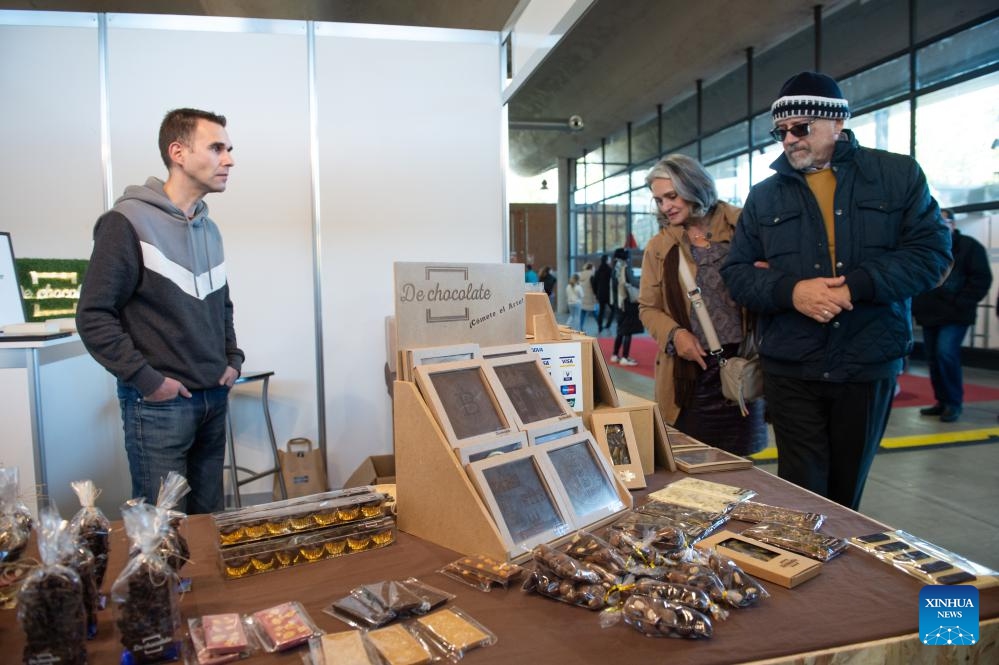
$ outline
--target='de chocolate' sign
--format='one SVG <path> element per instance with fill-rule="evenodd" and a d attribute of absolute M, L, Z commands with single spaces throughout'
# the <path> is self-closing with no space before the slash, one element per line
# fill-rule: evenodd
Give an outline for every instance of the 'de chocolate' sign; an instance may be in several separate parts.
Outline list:
<path fill-rule="evenodd" d="M 449 263 L 433 264 L 397 261 L 394 265 L 395 279 L 395 308 L 398 349 L 405 349 L 473 342 L 486 346 L 523 343 L 525 328 L 525 295 L 524 268 L 522 264 Z"/>

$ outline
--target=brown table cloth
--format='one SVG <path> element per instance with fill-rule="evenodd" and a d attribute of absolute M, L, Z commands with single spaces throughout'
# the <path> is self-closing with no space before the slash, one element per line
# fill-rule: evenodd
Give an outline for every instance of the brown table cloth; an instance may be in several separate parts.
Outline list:
<path fill-rule="evenodd" d="M 791 590 L 764 582 L 771 596 L 755 608 L 732 611 L 728 621 L 716 621 L 714 637 L 709 640 L 651 639 L 622 624 L 605 629 L 600 628 L 597 613 L 520 591 L 519 585 L 483 594 L 435 572 L 444 564 L 458 557 L 457 553 L 401 532 L 393 546 L 234 580 L 224 580 L 219 573 L 213 522 L 207 515 L 189 518 L 187 532 L 193 559 L 182 572 L 193 579 L 193 590 L 181 599 L 183 618 L 226 612 L 248 613 L 290 600 L 301 602 L 321 629 L 332 633 L 349 627 L 320 610 L 358 584 L 413 576 L 458 595 L 453 602 L 498 635 L 497 645 L 468 654 L 466 663 L 623 663 L 662 662 L 731 663 L 772 658 L 910 634 L 918 631 L 918 596 L 922 583 L 854 548 L 825 564 L 819 576 Z M 824 532 L 845 538 L 885 529 L 884 525 L 789 484 L 759 469 L 698 475 L 703 478 L 757 490 L 756 501 L 827 514 Z M 118 663 L 121 650 L 109 609 L 101 612 L 98 639 L 87 643 L 91 663 Z M 4 662 L 19 662 L 23 639 L 13 611 L 0 612 L 0 642 Z M 123 566 L 126 550 L 121 523 L 116 523 L 105 591 Z M 981 591 L 980 619 L 999 617 L 999 589 Z M 636 504 L 644 501 L 644 495 L 686 474 L 659 472 L 649 478 L 649 489 L 636 493 Z M 302 662 L 299 650 L 280 654 L 261 653 L 249 662 Z M 727 528 L 738 531 L 749 525 L 734 521 Z"/>

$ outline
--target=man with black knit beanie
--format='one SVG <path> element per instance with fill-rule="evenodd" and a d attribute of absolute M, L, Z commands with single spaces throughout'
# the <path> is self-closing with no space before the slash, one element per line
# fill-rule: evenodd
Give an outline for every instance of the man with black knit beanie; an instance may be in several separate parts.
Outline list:
<path fill-rule="evenodd" d="M 844 123 L 850 116 L 849 105 L 835 80 L 823 74 L 803 71 L 787 80 L 772 107 L 774 140 L 782 143 L 783 153 L 770 167 L 777 172 L 752 188 L 742 212 L 722 275 L 735 301 L 759 313 L 759 336 L 766 397 L 778 447 L 779 476 L 846 506 L 858 509 L 864 484 L 887 423 L 897 375 L 912 346 L 910 298 L 936 286 L 951 262 L 949 233 L 919 165 L 908 156 L 861 147 Z"/>

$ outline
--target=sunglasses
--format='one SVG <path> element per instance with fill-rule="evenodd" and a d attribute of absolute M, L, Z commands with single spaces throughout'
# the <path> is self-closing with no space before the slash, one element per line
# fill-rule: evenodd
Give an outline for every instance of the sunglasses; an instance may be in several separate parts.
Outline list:
<path fill-rule="evenodd" d="M 813 119 L 807 122 L 795 124 L 787 128 L 774 128 L 769 132 L 771 137 L 777 142 L 783 142 L 789 133 L 795 137 L 801 138 L 809 135 L 811 127 L 818 119 Z"/>

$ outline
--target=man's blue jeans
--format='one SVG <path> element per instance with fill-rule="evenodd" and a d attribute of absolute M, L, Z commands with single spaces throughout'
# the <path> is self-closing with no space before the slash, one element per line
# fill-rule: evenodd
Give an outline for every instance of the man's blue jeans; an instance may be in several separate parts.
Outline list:
<path fill-rule="evenodd" d="M 189 514 L 217 512 L 224 508 L 223 487 L 223 469 L 225 454 L 225 427 L 229 388 L 224 386 L 205 390 L 193 390 L 190 398 L 180 397 L 156 403 L 145 400 L 135 388 L 119 382 L 117 389 L 122 415 L 125 444 L 131 475 L 133 497 L 144 497 L 148 503 L 155 504 L 162 481 L 170 471 L 176 471 L 187 479 L 192 490 L 176 509 Z"/>
<path fill-rule="evenodd" d="M 963 375 L 961 361 L 961 346 L 969 326 L 956 324 L 947 325 L 924 327 L 924 346 L 935 398 L 938 403 L 960 408 L 963 401 Z"/>

